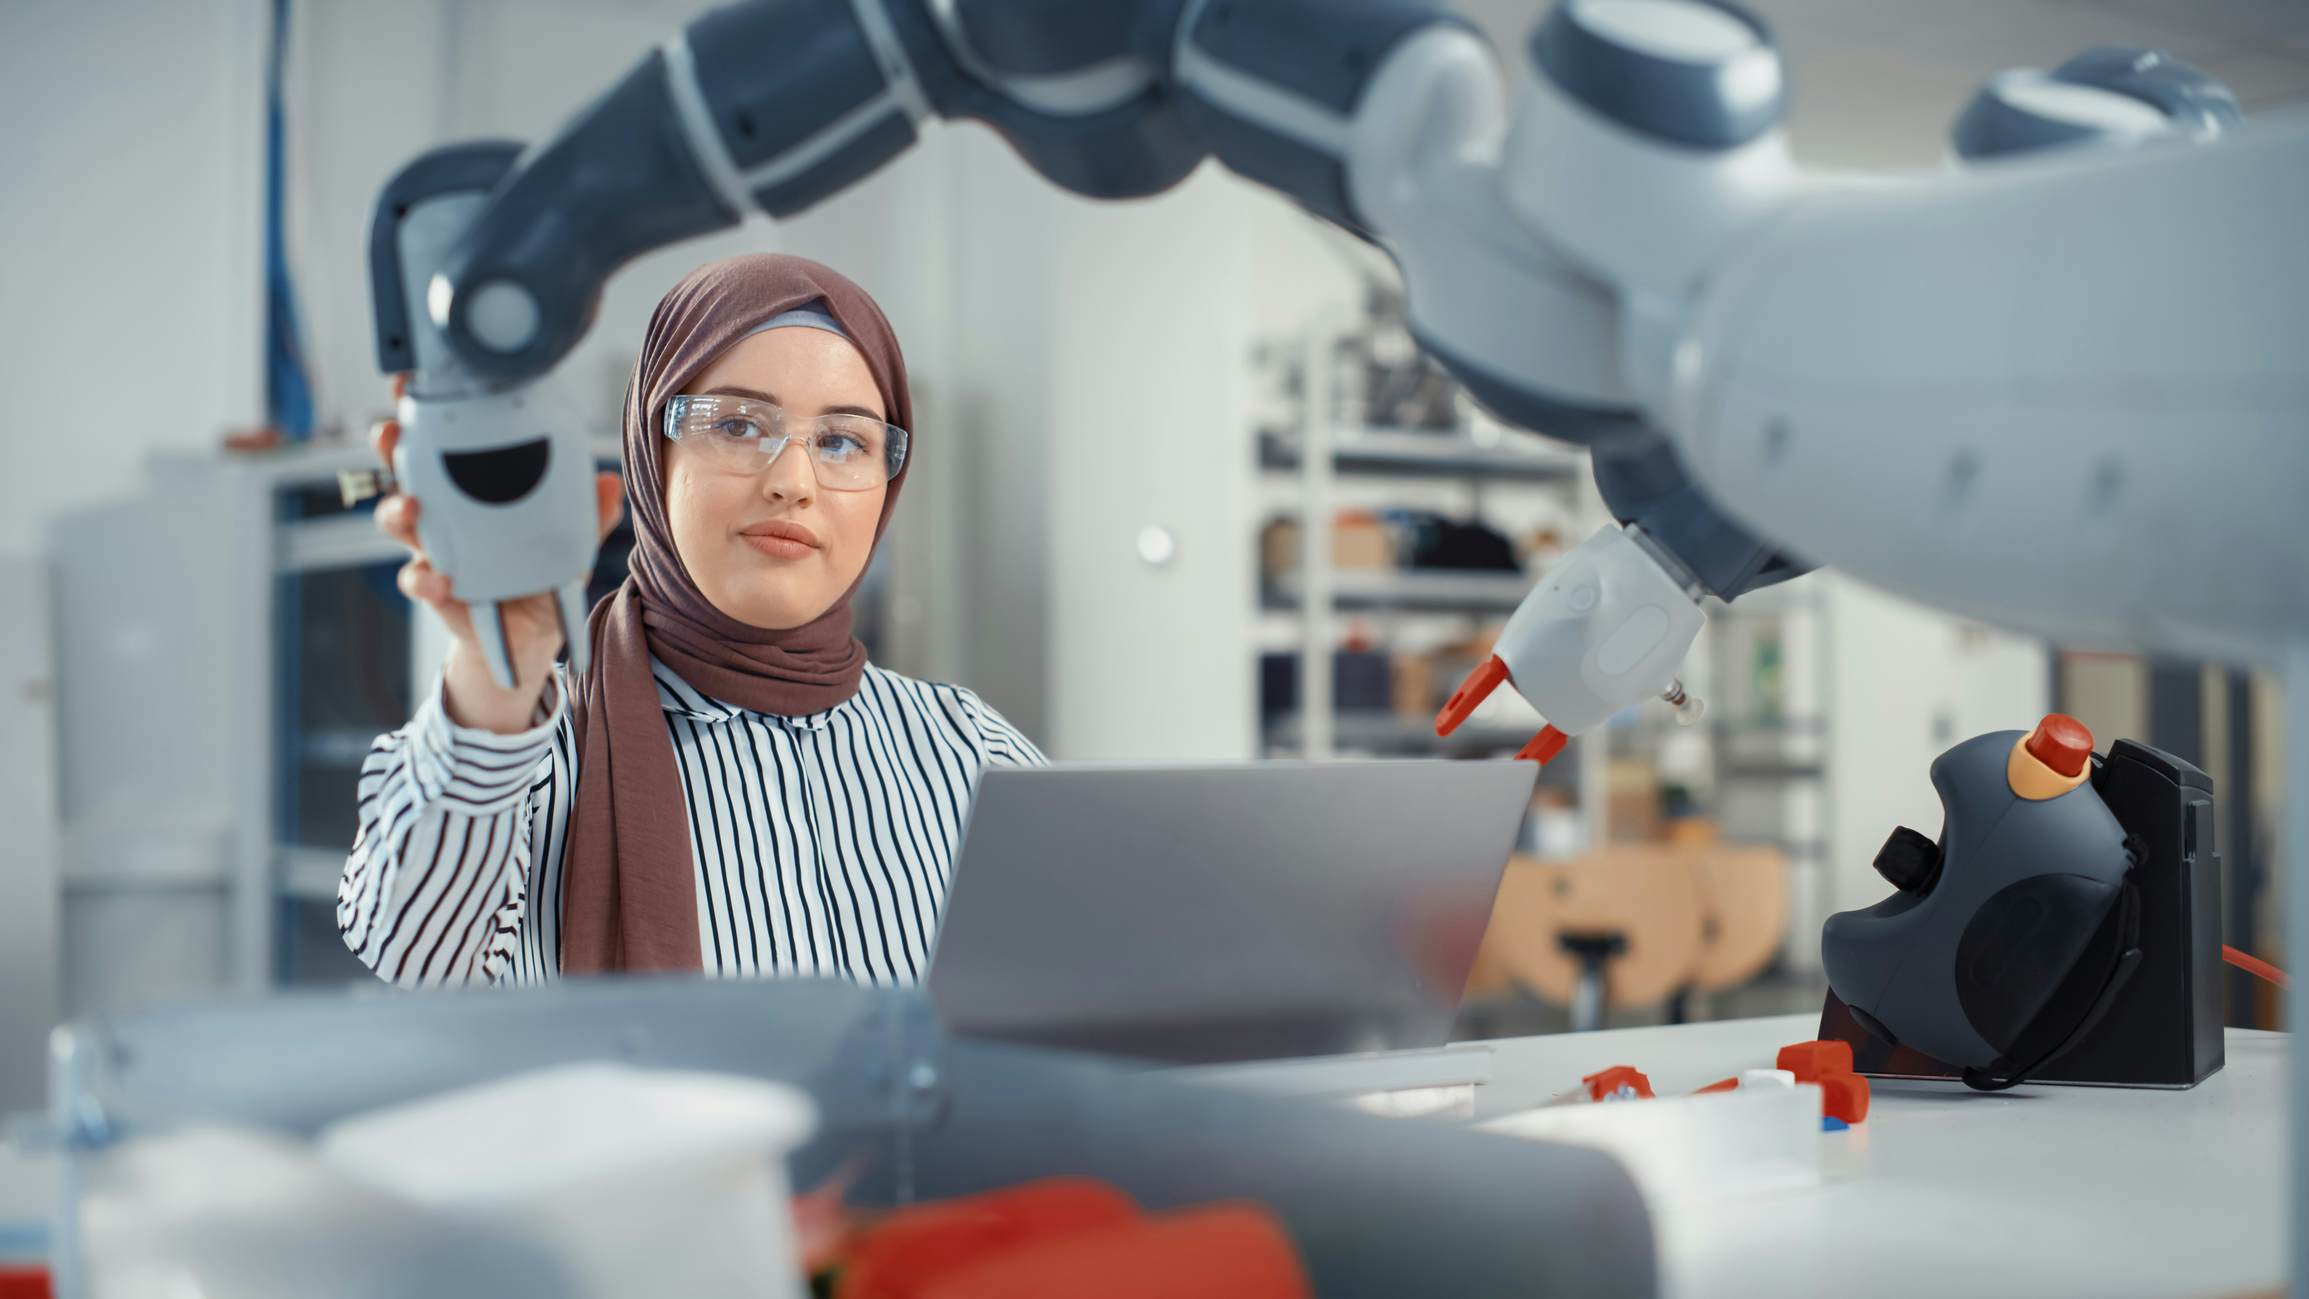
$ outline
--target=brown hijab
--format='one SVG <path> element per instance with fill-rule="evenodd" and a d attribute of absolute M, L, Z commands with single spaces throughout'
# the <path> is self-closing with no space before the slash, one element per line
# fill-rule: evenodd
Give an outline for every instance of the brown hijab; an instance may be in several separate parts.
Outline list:
<path fill-rule="evenodd" d="M 865 651 L 851 633 L 851 589 L 809 625 L 783 630 L 760 629 L 721 614 L 700 592 L 676 552 L 665 502 L 663 407 L 725 349 L 776 315 L 813 303 L 823 307 L 862 355 L 873 376 L 889 422 L 913 432 L 905 365 L 895 334 L 875 302 L 848 278 L 807 259 L 765 253 L 709 263 L 682 279 L 656 307 L 628 390 L 623 421 L 623 459 L 635 541 L 628 579 L 590 616 L 591 665 L 572 697 L 572 715 L 580 768 L 562 895 L 561 965 L 567 973 L 701 970 L 694 873 L 676 761 L 649 662 L 652 655 L 707 696 L 751 710 L 794 717 L 826 710 L 852 697 L 865 666 Z M 875 537 L 886 527 L 915 454 L 910 448 L 906 466 L 888 485 Z"/>

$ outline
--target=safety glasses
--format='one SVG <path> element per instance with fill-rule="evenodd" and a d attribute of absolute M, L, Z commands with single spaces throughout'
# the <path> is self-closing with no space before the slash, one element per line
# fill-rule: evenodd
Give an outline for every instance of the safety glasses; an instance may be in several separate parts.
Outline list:
<path fill-rule="evenodd" d="M 842 413 L 800 418 L 767 401 L 730 395 L 679 395 L 668 402 L 664 417 L 665 437 L 693 448 L 718 472 L 753 475 L 772 465 L 791 443 L 798 441 L 810 458 L 819 486 L 832 491 L 865 491 L 886 484 L 900 473 L 906 458 L 909 434 L 903 429 L 865 415 Z"/>

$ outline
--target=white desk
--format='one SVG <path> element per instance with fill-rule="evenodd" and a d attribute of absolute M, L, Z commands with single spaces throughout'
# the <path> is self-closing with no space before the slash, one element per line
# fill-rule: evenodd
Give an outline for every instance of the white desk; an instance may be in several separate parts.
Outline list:
<path fill-rule="evenodd" d="M 1873 1081 L 1870 1117 L 1850 1133 L 1826 1134 L 1828 1182 L 1819 1188 L 1678 1206 L 1657 1217 L 1664 1293 L 1677 1299 L 1931 1296 L 1943 1299 L 2238 1295 L 2279 1289 L 2284 1273 L 2286 1038 L 2281 1034 L 2231 1029 L 2224 1069 L 2188 1092 L 2025 1085 L 2005 1094 L 1972 1093 L 1958 1085 Z M 1646 1073 L 1663 1096 L 1771 1062 L 1779 1047 L 1816 1036 L 1816 1016 L 1799 1016 L 1504 1040 L 1494 1044 L 1492 1078 L 1478 1104 L 1485 1115 L 1527 1106 L 1608 1065 L 1626 1063 Z"/>
<path fill-rule="evenodd" d="M 1829 1181 L 1819 1188 L 1680 1205 L 1656 1218 L 1665 1294 L 1675 1299 L 1809 1299 L 1813 1296 L 1955 1299 L 2235 1296 L 2277 1289 L 2283 1277 L 2285 1037 L 2233 1029 L 2224 1070 L 2189 1092 L 2025 1086 L 2007 1094 L 1974 1094 L 1958 1086 L 1875 1082 L 1869 1121 L 1848 1133 L 1824 1134 Z M 1801 1016 L 1496 1041 L 1480 1108 L 1485 1115 L 1525 1107 L 1610 1064 L 1631 1063 L 1665 1095 L 1771 1062 L 1780 1046 L 1812 1037 L 1817 1019 Z M 47 1199 L 45 1161 L 12 1160 L 0 1149 L 0 1220 L 35 1221 Z"/>

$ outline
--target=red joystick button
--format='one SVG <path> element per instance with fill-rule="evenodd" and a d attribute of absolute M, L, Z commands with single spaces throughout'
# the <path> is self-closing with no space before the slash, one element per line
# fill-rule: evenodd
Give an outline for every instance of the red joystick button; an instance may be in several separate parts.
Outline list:
<path fill-rule="evenodd" d="M 2093 750 L 2093 739 L 2087 727 L 2072 716 L 2055 713 L 2044 716 L 2025 742 L 2026 751 L 2047 767 L 2064 777 L 2074 778 L 2084 772 Z"/>

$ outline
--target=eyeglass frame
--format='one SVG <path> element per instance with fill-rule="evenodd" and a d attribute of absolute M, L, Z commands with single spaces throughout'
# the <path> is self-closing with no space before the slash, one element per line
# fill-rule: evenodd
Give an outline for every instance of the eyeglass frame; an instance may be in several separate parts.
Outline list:
<path fill-rule="evenodd" d="M 736 393 L 681 393 L 666 401 L 660 432 L 670 441 L 682 443 L 681 422 L 696 402 L 728 402 L 773 413 L 769 423 L 777 432 L 758 434 L 758 440 L 766 445 L 774 436 L 776 444 L 763 452 L 757 473 L 775 464 L 798 438 L 788 422 L 810 426 L 812 435 L 800 444 L 820 487 L 834 491 L 868 491 L 895 481 L 905 469 L 910 451 L 910 433 L 898 425 L 855 411 L 839 411 L 817 416 L 798 416 L 772 401 Z M 826 483 L 815 450 L 815 435 L 825 429 L 824 421 L 837 418 L 874 421 L 881 426 L 884 436 L 883 460 L 885 464 L 883 480 L 860 487 L 841 487 Z"/>

